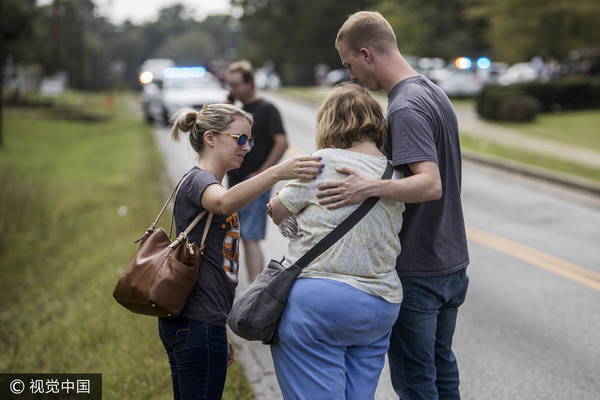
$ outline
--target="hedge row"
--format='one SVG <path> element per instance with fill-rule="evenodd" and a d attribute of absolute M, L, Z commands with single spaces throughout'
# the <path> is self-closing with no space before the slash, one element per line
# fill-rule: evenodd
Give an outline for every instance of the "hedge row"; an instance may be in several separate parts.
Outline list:
<path fill-rule="evenodd" d="M 600 108 L 600 80 L 586 77 L 572 77 L 562 80 L 547 82 L 529 82 L 505 86 L 495 85 L 489 85 L 483 88 L 476 98 L 476 110 L 484 118 L 493 120 L 516 121 L 532 121 L 538 112 L 546 112 L 560 110 L 569 110 L 591 108 Z"/>

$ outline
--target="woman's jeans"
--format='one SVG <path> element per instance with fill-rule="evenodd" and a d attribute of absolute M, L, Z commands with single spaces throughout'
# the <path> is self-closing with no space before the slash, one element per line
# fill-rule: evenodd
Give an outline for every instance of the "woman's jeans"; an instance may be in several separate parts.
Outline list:
<path fill-rule="evenodd" d="M 168 355 L 171 370 L 174 398 L 175 400 L 208 399 L 221 399 L 224 388 L 227 370 L 228 345 L 226 329 L 223 327 L 182 317 L 158 319 L 159 334 Z"/>
<path fill-rule="evenodd" d="M 447 275 L 436 277 L 401 277 L 404 297 L 398 320 L 394 326 L 390 341 L 390 348 L 388 354 L 392 384 L 396 392 L 402 400 L 435 400 L 439 399 L 450 400 L 460 399 L 458 366 L 452 348 L 452 342 L 459 307 L 465 300 L 469 280 L 465 269 Z"/>

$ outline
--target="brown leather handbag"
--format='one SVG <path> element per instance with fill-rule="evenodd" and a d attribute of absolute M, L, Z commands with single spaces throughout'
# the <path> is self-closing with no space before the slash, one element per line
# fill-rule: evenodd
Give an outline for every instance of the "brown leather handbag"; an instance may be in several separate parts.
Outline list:
<path fill-rule="evenodd" d="M 200 245 L 188 242 L 187 237 L 189 233 L 208 211 L 201 212 L 179 236 L 173 242 L 162 228 L 155 227 L 170 201 L 175 197 L 181 186 L 189 174 L 187 174 L 173 191 L 155 221 L 150 226 L 143 236 L 134 243 L 141 242 L 139 247 L 120 276 L 114 289 L 113 296 L 122 306 L 135 313 L 160 317 L 167 317 L 178 316 L 185 305 L 196 283 L 204 249 L 204 243 L 209 229 L 213 214 L 209 213 Z M 171 231 L 174 223 L 171 219 Z"/>

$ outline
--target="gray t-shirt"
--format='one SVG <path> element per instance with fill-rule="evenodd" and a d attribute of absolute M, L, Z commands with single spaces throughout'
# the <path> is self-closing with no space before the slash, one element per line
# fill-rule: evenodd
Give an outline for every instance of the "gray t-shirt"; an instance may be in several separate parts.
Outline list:
<path fill-rule="evenodd" d="M 461 156 L 457 118 L 451 103 L 441 89 L 421 75 L 402 80 L 389 93 L 387 114 L 392 146 L 392 162 L 395 168 L 401 169 L 405 176 L 413 175 L 407 164 L 415 162 L 429 161 L 436 162 L 439 166 L 443 195 L 439 200 L 410 204 L 406 204 L 403 224 L 399 237 L 403 249 L 397 260 L 396 267 L 399 276 L 441 276 L 461 269 L 469 265 L 469 259 L 461 199 Z"/>
<path fill-rule="evenodd" d="M 180 315 L 196 320 L 222 326 L 226 326 L 226 319 L 232 305 L 238 280 L 239 252 L 239 227 L 237 213 L 227 216 L 214 214 L 205 243 L 204 253 L 199 272 L 199 277 L 190 298 Z M 186 229 L 190 222 L 202 211 L 201 200 L 203 192 L 210 184 L 221 184 L 212 172 L 194 167 L 178 193 L 175 205 L 175 218 L 177 235 Z M 200 243 L 206 221 L 206 216 L 193 228 L 188 237 L 189 242 Z"/>

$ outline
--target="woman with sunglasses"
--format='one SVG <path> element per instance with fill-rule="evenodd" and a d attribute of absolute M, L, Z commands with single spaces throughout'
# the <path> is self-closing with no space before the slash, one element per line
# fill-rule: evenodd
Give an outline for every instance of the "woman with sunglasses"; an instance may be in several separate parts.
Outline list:
<path fill-rule="evenodd" d="M 174 210 L 177 235 L 184 230 L 199 213 L 206 210 L 213 214 L 196 285 L 187 303 L 179 317 L 158 319 L 159 335 L 167 352 L 170 365 L 175 400 L 192 399 L 221 399 L 225 383 L 227 368 L 233 361 L 233 348 L 227 338 L 226 319 L 232 304 L 238 279 L 239 241 L 239 226 L 236 212 L 251 202 L 279 181 L 293 179 L 314 179 L 322 167 L 319 157 L 313 156 L 295 157 L 268 169 L 254 177 L 227 190 L 221 184 L 227 171 L 239 167 L 254 143 L 251 133 L 252 115 L 230 104 L 210 104 L 203 107 L 201 111 L 185 109 L 178 113 L 172 129 L 172 140 L 179 141 L 182 132 L 188 134 L 191 146 L 197 154 L 197 165 L 190 170 L 177 195 Z M 207 217 L 202 219 L 188 235 L 188 241 L 200 243 Z"/>

